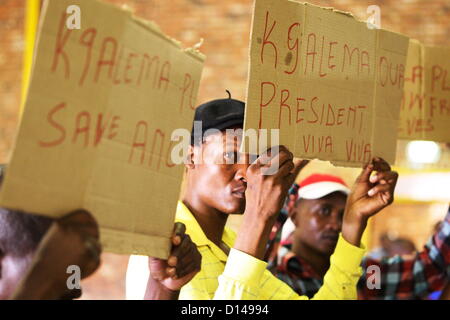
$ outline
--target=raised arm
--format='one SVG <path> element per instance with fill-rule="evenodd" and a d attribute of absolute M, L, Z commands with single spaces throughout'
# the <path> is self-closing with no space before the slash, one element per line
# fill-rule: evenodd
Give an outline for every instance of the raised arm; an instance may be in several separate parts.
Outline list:
<path fill-rule="evenodd" d="M 360 246 L 362 235 L 367 225 L 368 219 L 393 202 L 394 198 L 394 190 L 397 182 L 398 176 L 397 172 L 391 170 L 390 165 L 384 160 L 380 158 L 374 158 L 371 163 L 367 164 L 363 169 L 361 173 L 357 178 L 354 184 L 351 192 L 348 198 L 344 215 L 342 230 L 342 236 L 350 243 L 356 246 Z"/>

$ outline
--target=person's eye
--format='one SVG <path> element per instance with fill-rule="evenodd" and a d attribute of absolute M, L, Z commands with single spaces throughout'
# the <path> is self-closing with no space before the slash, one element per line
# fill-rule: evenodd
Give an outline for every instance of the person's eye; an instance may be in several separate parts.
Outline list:
<path fill-rule="evenodd" d="M 328 207 L 322 207 L 320 210 L 320 214 L 324 216 L 329 216 L 331 213 L 331 209 Z"/>

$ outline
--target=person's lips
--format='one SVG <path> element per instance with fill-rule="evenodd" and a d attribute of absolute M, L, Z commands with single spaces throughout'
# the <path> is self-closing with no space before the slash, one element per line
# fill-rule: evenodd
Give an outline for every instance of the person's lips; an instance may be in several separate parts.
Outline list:
<path fill-rule="evenodd" d="M 337 234 L 325 234 L 321 236 L 322 239 L 328 241 L 332 242 L 336 242 L 338 241 L 339 235 Z"/>
<path fill-rule="evenodd" d="M 245 192 L 246 188 L 245 186 L 241 186 L 241 187 L 234 188 L 232 191 L 232 194 L 236 197 L 241 198 L 245 198 Z"/>

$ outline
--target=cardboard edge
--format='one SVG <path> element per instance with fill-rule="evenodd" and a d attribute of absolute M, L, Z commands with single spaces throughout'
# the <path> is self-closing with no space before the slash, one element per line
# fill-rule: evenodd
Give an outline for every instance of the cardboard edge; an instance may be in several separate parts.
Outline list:
<path fill-rule="evenodd" d="M 150 252 L 153 257 L 164 259 L 168 259 L 170 252 L 171 242 L 170 238 L 161 236 L 152 236 L 144 234 L 139 234 L 108 228 L 100 228 L 100 234 L 101 236 L 100 240 L 104 252 L 106 252 L 124 255 L 140 255 L 149 256 Z M 124 242 L 123 237 L 126 237 L 133 240 Z M 151 251 L 148 249 L 151 248 Z"/>

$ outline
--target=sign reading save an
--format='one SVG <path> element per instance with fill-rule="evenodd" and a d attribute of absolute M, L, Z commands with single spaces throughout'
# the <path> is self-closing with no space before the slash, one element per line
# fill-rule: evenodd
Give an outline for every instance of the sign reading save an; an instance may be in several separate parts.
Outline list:
<path fill-rule="evenodd" d="M 250 66 L 245 123 L 245 129 L 279 129 L 279 142 L 289 148 L 296 157 L 327 160 L 342 166 L 357 166 L 370 160 L 374 156 L 379 156 L 393 163 L 395 158 L 399 110 L 404 80 L 405 62 L 408 46 L 408 38 L 382 29 L 370 29 L 365 22 L 358 21 L 349 14 L 308 4 L 285 0 L 255 0 L 250 53 Z"/>
<path fill-rule="evenodd" d="M 106 251 L 129 254 L 134 253 L 166 258 L 169 252 L 170 242 L 183 168 L 171 162 L 171 151 L 175 144 L 171 139 L 172 131 L 179 128 L 191 129 L 196 97 L 204 59 L 203 55 L 192 49 L 182 49 L 177 42 L 163 35 L 153 23 L 133 17 L 131 13 L 93 0 L 76 0 L 81 12 L 81 29 L 68 29 L 66 10 L 74 1 L 62 0 L 50 0 L 45 3 L 31 82 L 17 140 L 1 192 L 0 203 L 4 207 L 57 217 L 81 207 L 93 213 L 100 225 L 102 243 Z"/>

